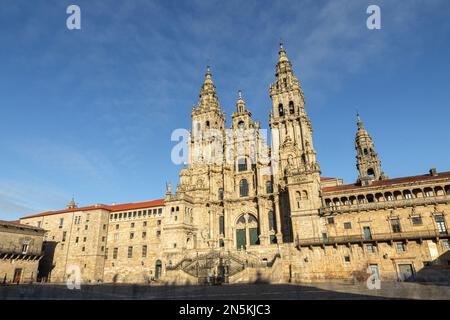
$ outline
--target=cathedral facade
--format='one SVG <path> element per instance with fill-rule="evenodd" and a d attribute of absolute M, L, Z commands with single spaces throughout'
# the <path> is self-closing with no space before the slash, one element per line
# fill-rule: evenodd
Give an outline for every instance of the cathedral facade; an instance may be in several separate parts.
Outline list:
<path fill-rule="evenodd" d="M 450 172 L 439 173 L 434 169 L 423 175 L 390 179 L 384 174 L 373 140 L 358 115 L 355 143 L 358 180 L 353 184 L 343 184 L 342 179 L 322 177 L 313 143 L 311 122 L 306 112 L 303 91 L 284 48 L 280 46 L 274 81 L 269 89 L 272 106 L 269 119 L 271 142 L 270 147 L 258 121 L 254 120 L 239 91 L 230 129 L 226 127 L 224 114 L 221 109 L 209 66 L 206 73 L 197 104 L 192 109 L 192 129 L 189 136 L 189 159 L 180 173 L 180 180 L 174 191 L 169 183 L 164 199 L 139 203 L 116 205 L 100 205 L 78 208 L 73 201 L 65 210 L 53 211 L 22 218 L 20 222 L 46 229 L 45 252 L 40 264 L 39 277 L 42 281 L 64 282 L 75 268 L 80 270 L 84 282 L 161 282 L 177 284 L 211 282 L 294 282 L 339 279 L 374 279 L 443 281 L 450 278 L 450 244 L 448 228 L 450 221 Z"/>

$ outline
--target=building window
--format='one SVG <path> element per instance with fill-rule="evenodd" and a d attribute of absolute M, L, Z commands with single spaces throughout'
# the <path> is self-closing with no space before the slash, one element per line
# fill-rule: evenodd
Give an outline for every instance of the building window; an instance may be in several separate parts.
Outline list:
<path fill-rule="evenodd" d="M 223 239 L 219 239 L 219 247 L 224 247 L 224 240 Z"/>
<path fill-rule="evenodd" d="M 223 188 L 220 188 L 218 191 L 218 200 L 221 201 L 222 201 L 224 197 L 224 193 Z"/>
<path fill-rule="evenodd" d="M 82 252 L 85 252 L 85 246 L 82 247 Z"/>
<path fill-rule="evenodd" d="M 76 237 L 75 242 L 76 243 L 80 242 L 79 241 L 79 237 Z"/>
<path fill-rule="evenodd" d="M 88 230 L 88 225 L 85 225 L 85 226 L 84 230 Z"/>
<path fill-rule="evenodd" d="M 104 236 L 102 236 L 102 241 L 103 243 L 106 239 L 106 237 Z"/>
<path fill-rule="evenodd" d="M 118 255 L 118 248 L 114 248 L 113 251 L 113 259 L 117 259 Z"/>
<path fill-rule="evenodd" d="M 283 116 L 284 114 L 283 104 L 282 106 L 281 102 L 278 107 L 279 116 Z"/>
<path fill-rule="evenodd" d="M 266 193 L 270 194 L 273 193 L 273 185 L 271 181 L 266 181 Z"/>
<path fill-rule="evenodd" d="M 119 240 L 119 233 L 115 233 L 114 236 L 114 240 Z"/>
<path fill-rule="evenodd" d="M 412 199 L 412 194 L 410 192 L 406 192 L 404 193 L 405 199 Z"/>
<path fill-rule="evenodd" d="M 328 224 L 332 225 L 333 224 L 335 223 L 334 218 L 335 217 L 328 217 L 327 220 Z"/>
<path fill-rule="evenodd" d="M 105 259 L 108 259 L 108 251 L 109 251 L 107 247 L 105 250 Z"/>
<path fill-rule="evenodd" d="M 157 220 L 157 224 L 158 226 L 161 225 L 161 220 Z"/>
<path fill-rule="evenodd" d="M 28 244 L 23 244 L 22 247 L 22 254 L 26 254 L 28 252 L 29 246 Z"/>
<path fill-rule="evenodd" d="M 220 235 L 224 235 L 225 232 L 224 231 L 225 227 L 224 229 L 224 216 L 222 215 L 220 216 L 219 217 L 219 231 Z"/>
<path fill-rule="evenodd" d="M 62 237 L 62 242 L 65 242 L 66 240 L 67 233 L 68 232 L 64 231 Z"/>
<path fill-rule="evenodd" d="M 131 223 L 131 228 L 134 228 L 135 227 L 135 223 L 133 223 L 135 222 Z"/>
<path fill-rule="evenodd" d="M 128 248 L 128 255 L 127 253 L 128 258 L 132 258 L 133 252 L 133 248 L 134 247 L 130 246 Z"/>
<path fill-rule="evenodd" d="M 87 238 L 85 236 L 83 239 L 83 242 L 86 242 L 87 240 Z"/>
<path fill-rule="evenodd" d="M 162 208 L 159 208 L 158 210 L 158 214 L 161 214 L 162 212 Z"/>
<path fill-rule="evenodd" d="M 156 230 L 156 236 L 159 237 L 160 237 L 161 233 L 162 232 L 158 230 L 157 232 Z"/>
<path fill-rule="evenodd" d="M 248 183 L 246 179 L 242 179 L 239 184 L 239 188 L 240 196 L 243 197 L 248 196 Z"/>
<path fill-rule="evenodd" d="M 65 218 L 60 218 L 59 223 L 59 228 L 62 228 L 63 227 L 64 219 Z"/>
<path fill-rule="evenodd" d="M 143 227 L 146 227 L 147 225 L 147 221 L 144 221 L 143 223 Z"/>
<path fill-rule="evenodd" d="M 146 237 L 147 232 L 146 234 L 146 232 L 142 232 L 142 238 L 145 239 Z"/>
<path fill-rule="evenodd" d="M 134 239 L 134 232 L 130 232 L 130 237 L 128 238 L 133 239 Z"/>
<path fill-rule="evenodd" d="M 367 244 L 366 247 L 367 252 L 372 254 L 375 253 L 376 253 L 376 246 L 375 246 L 372 244 Z"/>
<path fill-rule="evenodd" d="M 442 240 L 442 246 L 444 250 L 450 250 L 450 240 L 446 239 L 447 240 Z"/>
<path fill-rule="evenodd" d="M 89 212 L 86 216 L 86 223 L 90 221 L 90 215 Z"/>
<path fill-rule="evenodd" d="M 406 251 L 406 247 L 404 243 L 402 242 L 397 242 L 396 245 L 396 249 L 397 253 L 402 253 Z"/>
<path fill-rule="evenodd" d="M 345 222 L 344 225 L 344 229 L 351 229 L 352 227 L 351 222 Z"/>
<path fill-rule="evenodd" d="M 103 252 L 105 250 L 104 246 L 101 246 L 101 251 Z"/>
<path fill-rule="evenodd" d="M 238 160 L 238 172 L 248 171 L 247 170 L 247 159 L 245 158 L 241 158 L 239 159 Z"/>
<path fill-rule="evenodd" d="M 103 230 L 106 230 L 106 224 L 103 224 L 103 228 L 102 226 Z"/>
<path fill-rule="evenodd" d="M 390 220 L 392 229 L 393 234 L 394 233 L 400 233 L 401 231 L 400 221 L 399 218 L 395 218 Z"/>
<path fill-rule="evenodd" d="M 289 104 L 289 110 L 290 114 L 294 114 L 295 110 L 294 108 L 294 104 L 293 101 L 290 101 Z"/>
<path fill-rule="evenodd" d="M 441 235 L 446 235 L 447 233 L 447 228 L 445 222 L 444 216 L 441 214 L 437 215 L 435 215 L 435 220 L 438 231 Z"/>
<path fill-rule="evenodd" d="M 115 227 L 116 230 L 120 229 L 119 228 L 119 224 L 116 224 Z"/>
<path fill-rule="evenodd" d="M 269 211 L 268 215 L 269 229 L 271 231 L 276 229 L 276 222 L 275 215 L 273 211 Z"/>
<path fill-rule="evenodd" d="M 350 256 L 344 256 L 344 259 L 345 263 L 350 263 Z"/>
<path fill-rule="evenodd" d="M 412 218 L 411 216 L 412 224 L 415 225 L 421 225 L 423 224 L 421 216 L 413 216 Z"/>
<path fill-rule="evenodd" d="M 142 250 L 142 258 L 146 258 L 147 256 L 147 245 L 143 245 Z"/>

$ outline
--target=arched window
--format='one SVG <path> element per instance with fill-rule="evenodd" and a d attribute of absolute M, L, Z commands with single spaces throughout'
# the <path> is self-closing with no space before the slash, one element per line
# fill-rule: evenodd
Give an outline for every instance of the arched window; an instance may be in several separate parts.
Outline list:
<path fill-rule="evenodd" d="M 363 150 L 364 155 L 367 155 L 368 153 L 367 149 L 365 147 Z"/>
<path fill-rule="evenodd" d="M 308 198 L 308 194 L 306 190 L 303 190 L 301 194 L 301 199 L 303 200 L 307 200 Z"/>
<path fill-rule="evenodd" d="M 290 114 L 294 114 L 295 110 L 294 108 L 294 104 L 293 101 L 290 101 L 289 104 L 289 110 Z"/>
<path fill-rule="evenodd" d="M 279 116 L 284 116 L 284 113 L 283 104 L 280 103 L 278 107 L 278 110 Z"/>
<path fill-rule="evenodd" d="M 245 122 L 241 120 L 241 121 L 238 122 L 238 129 L 244 129 L 245 127 Z"/>
<path fill-rule="evenodd" d="M 239 188 L 240 196 L 243 197 L 248 196 L 248 183 L 246 179 L 242 179 L 239 184 Z"/>
<path fill-rule="evenodd" d="M 243 158 L 239 158 L 238 161 L 238 172 L 247 171 L 247 160 L 244 156 Z"/>
<path fill-rule="evenodd" d="M 374 170 L 371 168 L 370 167 L 367 171 L 367 175 L 370 177 L 374 177 L 375 173 L 374 175 Z"/>
<path fill-rule="evenodd" d="M 297 208 L 300 208 L 301 204 L 300 206 L 301 199 L 301 195 L 299 191 L 297 191 L 296 194 L 296 198 Z"/>

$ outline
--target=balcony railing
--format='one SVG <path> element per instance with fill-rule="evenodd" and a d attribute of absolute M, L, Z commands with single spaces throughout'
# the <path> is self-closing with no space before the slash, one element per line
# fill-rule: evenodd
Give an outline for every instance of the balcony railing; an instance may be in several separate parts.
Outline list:
<path fill-rule="evenodd" d="M 297 239 L 295 244 L 299 247 L 312 246 L 318 246 L 340 244 L 365 243 L 393 241 L 416 240 L 421 240 L 441 238 L 449 238 L 450 236 L 448 232 L 440 232 L 437 230 L 426 230 L 422 231 L 405 232 L 391 233 L 381 233 L 369 235 L 363 235 L 365 234 L 358 235 L 330 236 L 326 239 L 322 238 L 315 238 Z"/>
<path fill-rule="evenodd" d="M 321 214 L 327 215 L 329 214 L 347 212 L 360 211 L 377 210 L 393 208 L 400 207 L 405 207 L 419 205 L 430 205 L 446 203 L 450 202 L 450 196 L 446 195 L 441 196 L 418 198 L 396 200 L 376 202 L 357 204 L 342 204 L 338 206 L 329 207 L 325 207 L 321 208 Z"/>
<path fill-rule="evenodd" d="M 0 254 L 11 254 L 15 255 L 32 256 L 41 256 L 42 254 L 42 250 L 30 248 L 25 252 L 22 250 L 22 246 L 10 244 L 0 244 Z"/>

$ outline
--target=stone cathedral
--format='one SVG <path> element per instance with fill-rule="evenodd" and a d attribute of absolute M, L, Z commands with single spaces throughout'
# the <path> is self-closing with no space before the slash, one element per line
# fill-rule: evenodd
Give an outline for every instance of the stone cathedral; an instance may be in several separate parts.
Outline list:
<path fill-rule="evenodd" d="M 355 140 L 357 179 L 354 183 L 344 184 L 342 179 L 322 177 L 313 142 L 312 125 L 306 112 L 304 94 L 284 48 L 281 44 L 274 79 L 269 89 L 272 106 L 269 118 L 271 146 L 262 131 L 260 122 L 253 119 L 240 91 L 231 120 L 231 127 L 227 128 L 209 66 L 200 92 L 198 103 L 192 109 L 192 125 L 188 141 L 189 159 L 181 171 L 179 183 L 174 189 L 168 184 L 164 199 L 134 203 L 80 207 L 72 200 L 64 210 L 50 211 L 21 218 L 21 223 L 45 230 L 43 251 L 35 281 L 65 282 L 75 270 L 80 270 L 82 281 L 88 283 L 148 283 L 193 284 L 200 283 L 299 282 L 337 279 L 365 281 L 369 278 L 401 281 L 422 280 L 439 282 L 450 278 L 450 244 L 448 228 L 450 221 L 450 172 L 439 172 L 434 168 L 423 174 L 408 177 L 390 178 L 384 173 L 372 138 L 358 115 Z"/>

